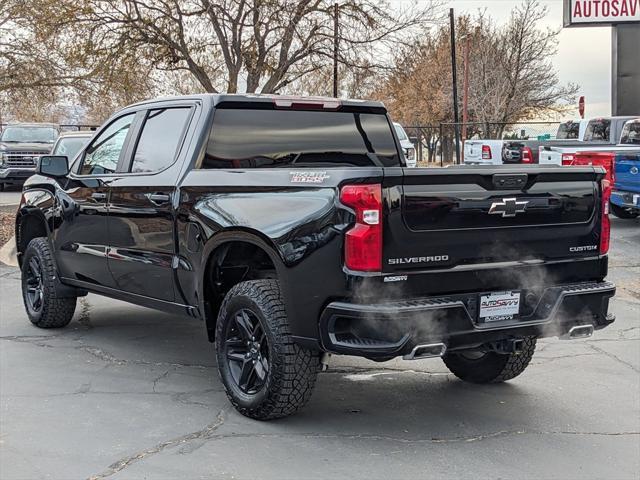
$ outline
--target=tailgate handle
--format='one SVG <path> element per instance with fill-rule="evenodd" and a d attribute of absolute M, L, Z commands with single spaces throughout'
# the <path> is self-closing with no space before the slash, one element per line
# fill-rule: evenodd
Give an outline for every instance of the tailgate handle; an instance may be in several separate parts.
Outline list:
<path fill-rule="evenodd" d="M 501 189 L 520 189 L 524 188 L 527 183 L 528 176 L 525 172 L 525 174 L 494 174 L 492 178 L 493 183 L 494 187 Z"/>

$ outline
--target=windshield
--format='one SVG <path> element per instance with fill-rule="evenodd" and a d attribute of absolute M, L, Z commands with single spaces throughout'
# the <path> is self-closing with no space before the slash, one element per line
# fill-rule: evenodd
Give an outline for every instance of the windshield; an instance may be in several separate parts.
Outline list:
<path fill-rule="evenodd" d="M 610 134 L 611 120 L 607 119 L 596 119 L 594 120 L 590 120 L 588 124 L 585 132 L 584 141 L 610 141 Z"/>
<path fill-rule="evenodd" d="M 631 121 L 626 123 L 623 129 L 621 137 L 621 144 L 640 144 L 640 120 L 635 121 Z"/>
<path fill-rule="evenodd" d="M 202 168 L 247 168 L 308 167 L 379 166 L 399 166 L 400 162 L 393 135 L 387 117 L 383 114 L 324 111 L 220 109 L 216 112 Z"/>
<path fill-rule="evenodd" d="M 58 131 L 52 127 L 28 126 L 9 126 L 2 132 L 1 141 L 4 142 L 32 143 L 53 143 L 58 135 Z"/>
<path fill-rule="evenodd" d="M 580 125 L 579 122 L 569 121 L 560 124 L 558 130 L 556 138 L 559 139 L 579 139 L 579 129 Z"/>
<path fill-rule="evenodd" d="M 90 137 L 64 137 L 59 139 L 54 148 L 51 155 L 67 156 L 68 159 L 71 160 L 75 157 L 78 152 L 86 143 Z"/>
<path fill-rule="evenodd" d="M 402 126 L 398 124 L 394 124 L 397 136 L 398 136 L 399 140 L 403 141 L 408 139 L 408 137 Z"/>

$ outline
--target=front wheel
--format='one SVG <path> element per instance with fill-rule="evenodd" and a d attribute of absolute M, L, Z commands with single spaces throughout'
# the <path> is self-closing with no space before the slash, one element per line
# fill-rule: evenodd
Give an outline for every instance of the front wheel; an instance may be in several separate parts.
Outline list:
<path fill-rule="evenodd" d="M 216 328 L 216 350 L 219 373 L 229 400 L 240 413 L 251 418 L 262 420 L 284 417 L 292 414 L 305 405 L 311 395 L 319 368 L 319 352 L 305 349 L 293 342 L 277 280 L 255 280 L 238 283 L 228 292 L 219 311 Z"/>
<path fill-rule="evenodd" d="M 72 319 L 76 305 L 76 297 L 59 297 L 56 292 L 56 273 L 53 257 L 48 241 L 44 238 L 35 238 L 29 242 L 23 258 L 22 267 L 22 292 L 25 308 L 30 321 L 39 328 L 60 328 L 66 326 Z"/>
<path fill-rule="evenodd" d="M 640 215 L 639 211 L 632 209 L 626 209 L 617 205 L 610 203 L 610 207 L 611 211 L 617 218 L 624 219 L 632 219 L 636 218 Z"/>
<path fill-rule="evenodd" d="M 494 352 L 470 352 L 448 353 L 443 357 L 444 362 L 450 371 L 460 379 L 473 383 L 498 383 L 513 379 L 524 371 L 528 365 L 535 351 L 536 337 L 525 337 L 523 341 L 522 351 L 516 353 L 506 354 Z"/>

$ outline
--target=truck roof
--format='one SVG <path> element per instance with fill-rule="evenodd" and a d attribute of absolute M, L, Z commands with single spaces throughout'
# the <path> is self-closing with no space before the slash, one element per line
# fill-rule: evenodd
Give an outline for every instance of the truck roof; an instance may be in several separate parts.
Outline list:
<path fill-rule="evenodd" d="M 324 104 L 326 109 L 335 109 L 336 103 L 342 106 L 379 109 L 386 111 L 384 103 L 377 101 L 354 99 L 345 99 L 329 97 L 313 96 L 299 96 L 285 95 L 263 94 L 228 94 L 203 94 L 179 96 L 162 97 L 139 102 L 130 106 L 136 106 L 156 102 L 186 99 L 195 99 L 197 100 L 212 99 L 214 106 L 233 103 L 240 104 L 276 104 L 286 108 L 287 104 L 314 105 L 320 106 Z"/>

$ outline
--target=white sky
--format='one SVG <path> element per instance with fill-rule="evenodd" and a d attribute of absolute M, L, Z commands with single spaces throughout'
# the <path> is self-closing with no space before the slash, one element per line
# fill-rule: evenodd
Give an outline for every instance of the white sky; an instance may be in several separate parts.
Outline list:
<path fill-rule="evenodd" d="M 586 104 L 585 113 L 586 117 L 611 115 L 610 97 L 611 85 L 611 27 L 581 27 L 579 28 L 563 28 L 559 36 L 558 53 L 551 59 L 563 84 L 570 82 L 576 83 L 581 87 L 578 95 L 584 95 Z M 448 0 L 446 7 L 453 7 L 456 14 L 468 13 L 475 14 L 479 9 L 484 10 L 500 24 L 507 21 L 513 7 L 519 4 L 521 0 Z M 563 0 L 540 0 L 549 9 L 544 25 L 554 29 L 563 27 Z M 403 3 L 403 0 L 392 0 L 392 3 Z M 578 116 L 577 105 L 573 115 Z"/>

